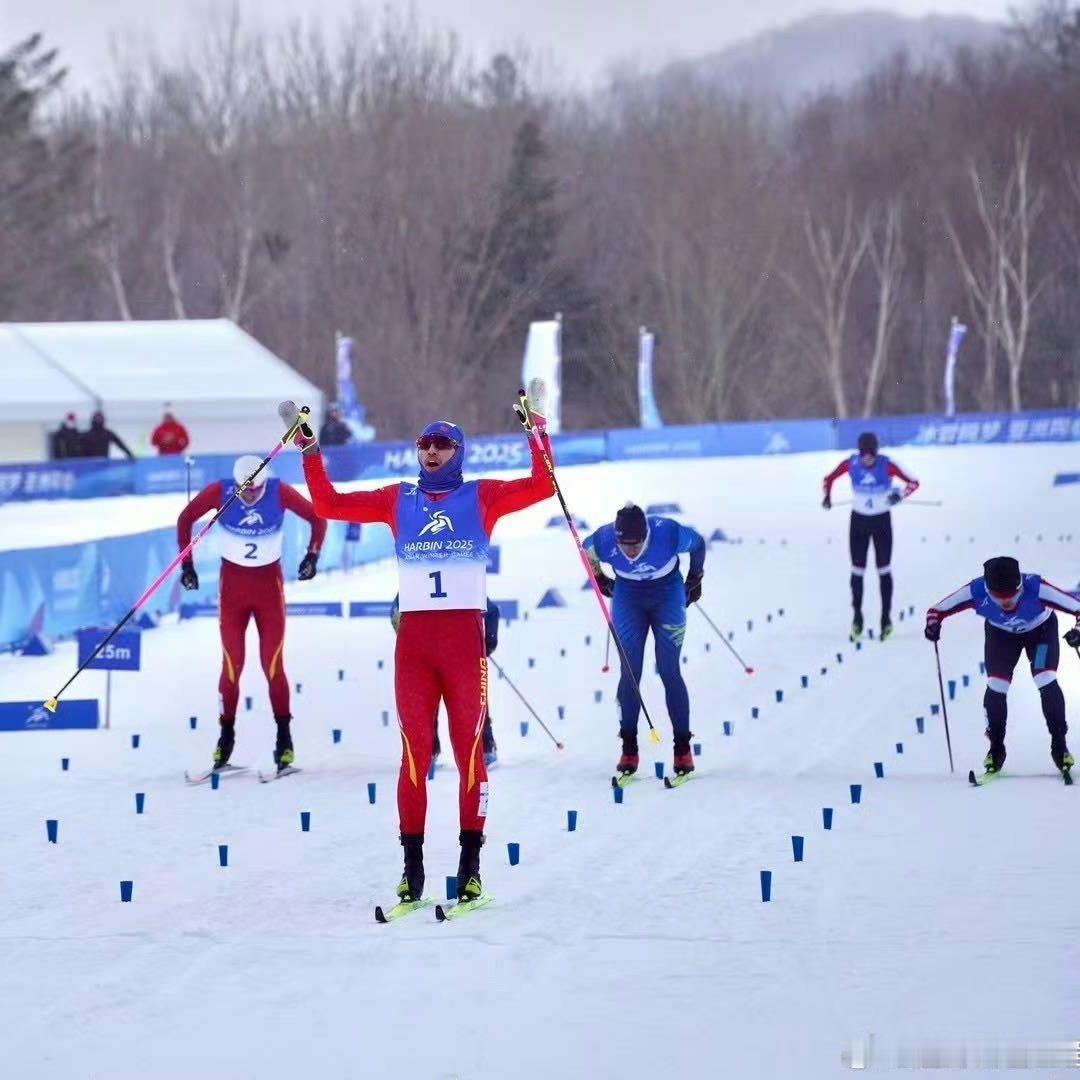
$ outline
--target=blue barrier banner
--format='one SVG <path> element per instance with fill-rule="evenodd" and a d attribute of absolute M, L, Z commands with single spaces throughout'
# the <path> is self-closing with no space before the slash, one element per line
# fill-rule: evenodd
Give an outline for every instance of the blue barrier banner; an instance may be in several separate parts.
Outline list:
<path fill-rule="evenodd" d="M 685 457 L 743 456 L 803 452 L 829 449 L 834 446 L 833 423 L 826 420 L 793 420 L 789 421 L 734 423 L 664 428 L 653 431 L 634 429 L 613 431 L 608 434 L 608 457 L 613 460 Z"/>
<path fill-rule="evenodd" d="M 0 503 L 38 499 L 75 498 L 92 498 L 131 494 L 134 492 L 134 464 L 128 461 L 111 461 L 104 459 L 75 459 L 45 463 L 25 463 L 0 466 Z"/>
<path fill-rule="evenodd" d="M 78 653 L 78 665 L 96 669 L 134 671 L 140 670 L 141 650 L 141 632 L 119 631 L 92 661 L 86 663 L 94 650 L 110 633 L 111 629 L 96 628 L 80 629 L 77 635 Z"/>
<path fill-rule="evenodd" d="M 393 601 L 365 602 L 354 602 L 349 604 L 349 617 L 375 617 L 390 618 Z"/>
<path fill-rule="evenodd" d="M 320 616 L 343 617 L 343 604 L 339 602 L 287 602 L 286 607 L 286 614 L 292 616 Z"/>
<path fill-rule="evenodd" d="M 215 601 L 211 603 L 183 603 L 179 605 L 179 618 L 183 620 L 200 617 L 217 617 L 218 613 L 218 605 Z"/>
<path fill-rule="evenodd" d="M 960 414 L 950 418 L 937 415 L 901 416 L 838 421 L 836 433 L 838 449 L 854 449 L 859 432 L 873 430 L 883 446 L 919 445 L 928 446 L 1080 441 L 1080 414 L 1074 409 L 1026 413 Z"/>
<path fill-rule="evenodd" d="M 97 699 L 60 700 L 56 713 L 49 713 L 40 701 L 25 702 L 0 702 L 0 731 L 56 730 L 61 729 L 95 729 L 99 727 L 99 712 Z"/>
<path fill-rule="evenodd" d="M 1076 483 L 1080 483 L 1080 473 L 1060 473 L 1055 475 L 1053 483 L 1054 486 L 1059 486 Z"/>

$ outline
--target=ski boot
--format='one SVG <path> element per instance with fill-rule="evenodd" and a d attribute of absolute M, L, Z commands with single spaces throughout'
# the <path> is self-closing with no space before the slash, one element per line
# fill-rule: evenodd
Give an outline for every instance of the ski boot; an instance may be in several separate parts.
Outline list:
<path fill-rule="evenodd" d="M 1069 751 L 1065 743 L 1064 738 L 1053 738 L 1051 745 L 1051 756 L 1056 767 L 1064 774 L 1068 774 L 1075 763 L 1073 756 Z"/>
<path fill-rule="evenodd" d="M 880 631 L 880 640 L 883 642 L 892 636 L 893 630 L 893 626 L 891 620 L 886 617 L 882 619 Z"/>
<path fill-rule="evenodd" d="M 461 848 L 457 876 L 457 891 L 459 903 L 475 900 L 481 896 L 483 891 L 479 868 L 480 850 L 484 841 L 483 833 L 478 830 L 462 830 L 459 837 Z"/>
<path fill-rule="evenodd" d="M 213 754 L 214 769 L 220 769 L 227 765 L 233 751 L 235 740 L 235 718 L 228 720 L 224 717 L 219 717 L 221 732 Z"/>
<path fill-rule="evenodd" d="M 616 767 L 616 772 L 622 776 L 630 776 L 637 772 L 639 761 L 639 754 L 636 733 L 621 733 L 623 746 L 621 756 Z"/>
<path fill-rule="evenodd" d="M 690 744 L 691 735 L 689 734 L 674 737 L 674 755 L 673 770 L 676 776 L 682 776 L 694 771 L 695 766 Z"/>
<path fill-rule="evenodd" d="M 861 612 L 856 612 L 854 616 L 849 638 L 852 643 L 857 642 L 861 640 L 864 626 L 863 617 Z"/>
<path fill-rule="evenodd" d="M 490 717 L 485 720 L 482 737 L 483 745 L 483 754 L 485 765 L 492 765 L 497 763 L 497 748 L 492 729 Z"/>
<path fill-rule="evenodd" d="M 986 773 L 996 773 L 1000 771 L 1006 758 L 1006 751 L 1003 744 L 996 744 L 992 742 L 989 750 L 983 762 L 984 769 Z"/>
<path fill-rule="evenodd" d="M 277 735 L 274 753 L 274 760 L 279 774 L 292 766 L 294 761 L 294 753 L 290 727 L 292 716 L 289 714 L 281 717 L 275 717 L 277 728 Z"/>
<path fill-rule="evenodd" d="M 415 835 L 402 834 L 400 838 L 404 851 L 404 868 L 401 880 L 397 887 L 396 894 L 399 900 L 404 903 L 419 901 L 422 897 L 425 881 L 423 861 L 423 834 Z"/>

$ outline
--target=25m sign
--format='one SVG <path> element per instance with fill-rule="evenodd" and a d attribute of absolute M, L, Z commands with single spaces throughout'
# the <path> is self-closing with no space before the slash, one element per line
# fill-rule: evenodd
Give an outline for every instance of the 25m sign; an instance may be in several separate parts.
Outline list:
<path fill-rule="evenodd" d="M 86 667 L 94 669 L 134 671 L 140 670 L 141 650 L 141 634 L 137 632 L 122 631 L 113 637 Z M 108 636 L 109 630 L 93 628 L 78 631 L 78 646 L 79 666 L 83 665 L 101 643 Z"/>

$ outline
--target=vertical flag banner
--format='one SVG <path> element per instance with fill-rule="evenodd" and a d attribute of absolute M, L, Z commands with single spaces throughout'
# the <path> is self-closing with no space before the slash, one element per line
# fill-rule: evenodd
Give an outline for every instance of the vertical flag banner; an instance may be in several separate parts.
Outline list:
<path fill-rule="evenodd" d="M 522 384 L 533 406 L 547 418 L 547 430 L 554 434 L 561 432 L 561 315 L 557 314 L 554 320 L 532 322 L 529 328 L 522 370 Z"/>
<path fill-rule="evenodd" d="M 341 410 L 342 418 L 351 431 L 356 441 L 371 441 L 375 435 L 375 429 L 366 424 L 366 411 L 357 393 L 353 375 L 353 361 L 355 353 L 355 339 L 338 333 L 337 338 L 337 356 L 336 361 L 337 383 L 337 400 Z"/>
<path fill-rule="evenodd" d="M 956 360 L 960 344 L 968 328 L 959 322 L 954 315 L 951 322 L 944 378 L 945 404 L 946 416 L 951 417 L 955 415 L 955 402 L 954 389 Z"/>
<path fill-rule="evenodd" d="M 640 326 L 639 333 L 638 377 L 638 390 L 640 417 L 640 427 L 644 429 L 656 429 L 664 426 L 658 410 L 653 388 L 653 361 L 655 342 L 655 334 Z"/>

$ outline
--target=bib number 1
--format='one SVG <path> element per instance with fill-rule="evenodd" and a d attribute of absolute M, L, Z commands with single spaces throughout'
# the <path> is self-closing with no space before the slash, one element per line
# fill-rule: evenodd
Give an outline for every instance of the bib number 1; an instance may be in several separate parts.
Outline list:
<path fill-rule="evenodd" d="M 443 599 L 448 598 L 448 594 L 442 589 L 442 575 L 441 571 L 436 571 L 428 574 L 434 584 L 434 591 L 430 594 L 430 598 L 435 599 Z"/>

